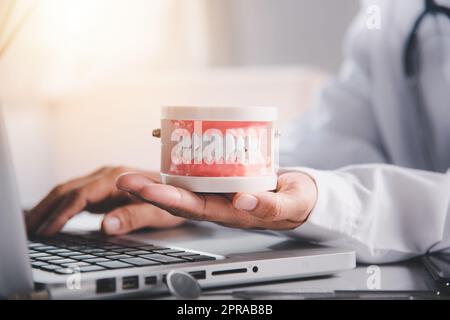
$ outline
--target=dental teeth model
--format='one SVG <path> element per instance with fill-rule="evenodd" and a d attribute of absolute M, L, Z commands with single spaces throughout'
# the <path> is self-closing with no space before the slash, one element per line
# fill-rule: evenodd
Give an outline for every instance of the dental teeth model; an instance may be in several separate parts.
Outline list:
<path fill-rule="evenodd" d="M 275 127 L 275 122 L 277 118 L 277 109 L 265 107 L 240 108 L 232 107 L 162 107 L 161 129 L 154 130 L 154 135 L 161 138 L 161 179 L 163 183 L 181 187 L 196 192 L 212 192 L 217 193 L 250 192 L 272 190 L 276 188 L 276 183 L 278 132 Z"/>

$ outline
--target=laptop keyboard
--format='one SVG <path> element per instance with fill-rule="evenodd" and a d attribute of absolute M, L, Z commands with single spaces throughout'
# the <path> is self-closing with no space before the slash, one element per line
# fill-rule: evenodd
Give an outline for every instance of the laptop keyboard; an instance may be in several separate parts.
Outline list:
<path fill-rule="evenodd" d="M 38 269 L 59 274 L 70 274 L 76 272 L 90 272 L 126 268 L 143 267 L 194 262 L 216 260 L 214 257 L 176 249 L 172 248 L 134 242 L 128 241 L 124 244 L 100 240 L 92 236 L 62 234 L 51 238 L 34 239 L 28 243 L 29 254 L 32 267 Z"/>

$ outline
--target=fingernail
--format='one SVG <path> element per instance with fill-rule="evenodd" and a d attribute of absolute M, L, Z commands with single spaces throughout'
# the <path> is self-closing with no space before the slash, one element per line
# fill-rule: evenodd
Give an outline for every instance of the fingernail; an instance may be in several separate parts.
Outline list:
<path fill-rule="evenodd" d="M 108 232 L 113 232 L 119 230 L 121 226 L 121 224 L 120 220 L 116 217 L 108 217 L 105 221 L 105 227 Z"/>
<path fill-rule="evenodd" d="M 247 211 L 251 211 L 255 209 L 258 203 L 258 199 L 254 196 L 249 194 L 244 194 L 240 196 L 239 196 L 234 205 L 236 209 Z"/>

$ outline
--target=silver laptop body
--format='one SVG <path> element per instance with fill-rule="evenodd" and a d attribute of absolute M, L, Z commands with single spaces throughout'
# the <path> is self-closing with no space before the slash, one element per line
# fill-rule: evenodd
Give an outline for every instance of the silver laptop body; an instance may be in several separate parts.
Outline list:
<path fill-rule="evenodd" d="M 325 275 L 331 274 L 356 267 L 354 251 L 318 246 L 292 240 L 277 234 L 268 232 L 254 232 L 223 228 L 210 223 L 190 223 L 174 229 L 141 232 L 125 236 L 105 239 L 115 245 L 130 246 L 149 245 L 160 246 L 215 258 L 215 260 L 179 263 L 88 272 L 77 272 L 75 267 L 69 274 L 58 274 L 31 267 L 31 263 L 23 216 L 16 187 L 13 167 L 9 152 L 3 115 L 0 110 L 0 279 L 0 297 L 8 297 L 19 294 L 28 294 L 42 290 L 45 297 L 56 299 L 118 298 L 130 295 L 144 294 L 153 295 L 166 293 L 165 275 L 172 270 L 181 270 L 190 273 L 199 280 L 201 287 L 206 288 Z M 97 236 L 90 234 L 90 239 Z"/>

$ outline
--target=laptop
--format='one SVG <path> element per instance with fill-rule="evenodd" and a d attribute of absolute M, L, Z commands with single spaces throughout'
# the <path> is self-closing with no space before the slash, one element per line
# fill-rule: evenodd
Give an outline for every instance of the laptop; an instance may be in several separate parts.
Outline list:
<path fill-rule="evenodd" d="M 209 288 L 326 275 L 355 268 L 355 255 L 353 251 L 315 245 L 293 240 L 275 233 L 246 231 L 222 227 L 209 223 L 189 223 L 174 229 L 145 231 L 117 237 L 107 237 L 98 232 L 73 231 L 59 234 L 51 238 L 27 238 L 22 211 L 15 182 L 13 167 L 9 152 L 3 115 L 0 111 L 0 298 L 17 297 L 59 299 L 86 299 L 123 298 L 139 295 L 157 295 L 169 293 L 165 277 L 171 270 L 187 272 L 197 279 L 202 288 Z"/>

